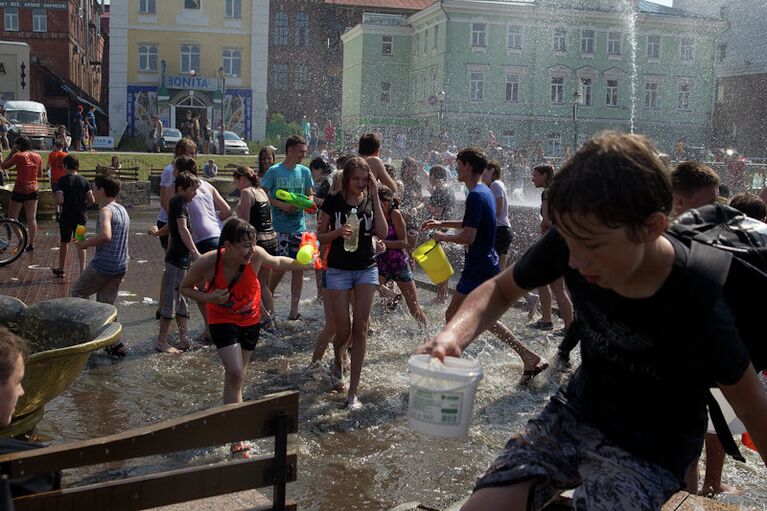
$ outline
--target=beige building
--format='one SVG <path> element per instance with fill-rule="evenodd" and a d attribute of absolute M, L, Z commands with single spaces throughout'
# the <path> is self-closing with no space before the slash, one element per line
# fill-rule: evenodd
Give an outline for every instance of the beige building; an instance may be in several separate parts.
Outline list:
<path fill-rule="evenodd" d="M 10 100 L 30 100 L 30 82 L 29 77 L 30 67 L 30 46 L 24 43 L 16 42 L 0 41 L 0 103 Z"/>
<path fill-rule="evenodd" d="M 150 131 L 153 116 L 158 113 L 165 127 L 179 127 L 187 112 L 198 113 L 203 123 L 207 118 L 214 130 L 223 124 L 227 130 L 235 131 L 246 140 L 263 140 L 265 136 L 267 73 L 268 18 L 269 10 L 268 0 L 127 0 L 112 3 L 110 15 L 110 120 L 114 136 L 118 139 L 123 135 L 143 137 Z"/>

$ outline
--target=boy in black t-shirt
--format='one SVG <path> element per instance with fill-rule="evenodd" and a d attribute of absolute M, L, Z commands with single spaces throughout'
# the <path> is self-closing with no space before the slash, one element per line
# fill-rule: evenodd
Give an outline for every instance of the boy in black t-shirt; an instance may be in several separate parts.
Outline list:
<path fill-rule="evenodd" d="M 509 441 L 504 451 L 480 480 L 463 510 L 539 509 L 564 489 L 575 488 L 574 510 L 656 510 L 683 485 L 684 473 L 700 452 L 706 427 L 706 400 L 709 382 L 714 380 L 745 425 L 767 464 L 767 396 L 760 384 L 726 303 L 721 299 L 692 322 L 680 315 L 678 305 L 689 301 L 688 248 L 665 234 L 673 201 L 669 176 L 651 144 L 644 137 L 606 132 L 588 143 L 557 173 L 547 195 L 553 228 L 510 269 L 479 287 L 467 299 L 442 332 L 421 350 L 437 357 L 456 356 L 510 307 L 525 291 L 564 277 L 579 314 L 582 364 L 535 419 Z"/>
<path fill-rule="evenodd" d="M 68 248 L 68 244 L 73 241 L 77 226 L 86 224 L 86 208 L 95 202 L 89 183 L 85 178 L 78 174 L 79 162 L 76 157 L 69 155 L 64 158 L 62 162 L 68 173 L 59 179 L 55 196 L 56 204 L 62 209 L 59 216 L 60 242 L 58 264 L 58 268 L 52 268 L 54 276 L 62 278 L 66 275 L 64 269 Z M 86 249 L 77 249 L 77 255 L 80 274 L 85 267 Z"/>

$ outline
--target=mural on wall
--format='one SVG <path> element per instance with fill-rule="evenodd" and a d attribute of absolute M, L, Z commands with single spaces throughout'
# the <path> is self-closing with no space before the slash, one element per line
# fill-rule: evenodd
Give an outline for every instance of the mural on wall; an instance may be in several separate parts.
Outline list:
<path fill-rule="evenodd" d="M 252 89 L 231 89 L 227 88 L 224 98 L 224 106 L 225 130 L 232 131 L 236 133 L 245 140 L 251 140 L 252 134 Z M 214 107 L 214 125 L 216 130 L 221 124 L 221 117 L 220 106 Z"/>
<path fill-rule="evenodd" d="M 136 136 L 145 137 L 153 128 L 153 124 L 152 120 L 153 116 L 157 114 L 157 88 L 154 86 L 139 86 L 129 85 L 127 92 L 128 99 L 127 104 L 127 111 L 128 133 L 131 136 Z M 169 123 L 169 119 L 162 122 L 166 127 Z"/>

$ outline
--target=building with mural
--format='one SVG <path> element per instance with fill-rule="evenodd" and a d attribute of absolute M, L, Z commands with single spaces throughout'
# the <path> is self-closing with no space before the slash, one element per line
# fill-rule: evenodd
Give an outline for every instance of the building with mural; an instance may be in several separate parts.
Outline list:
<path fill-rule="evenodd" d="M 127 0 L 123 2 L 111 2 L 110 17 L 110 117 L 112 133 L 118 139 L 124 134 L 133 137 L 145 137 L 151 128 L 153 116 L 158 115 L 166 127 L 179 127 L 187 112 L 199 115 L 202 124 L 208 119 L 213 130 L 222 125 L 247 140 L 263 140 L 265 134 L 269 0 L 223 0 L 215 2 L 191 0 Z"/>
<path fill-rule="evenodd" d="M 425 144 L 444 138 L 459 144 L 486 144 L 491 129 L 499 145 L 514 147 L 538 143 L 548 155 L 558 155 L 605 128 L 649 134 L 662 150 L 670 151 L 678 139 L 685 139 L 689 145 L 704 145 L 709 138 L 715 86 L 713 66 L 716 36 L 723 26 L 721 20 L 644 1 L 550 0 L 501 2 L 478 0 L 443 0 L 407 18 L 379 16 L 365 21 L 343 35 L 344 55 L 342 126 L 346 132 L 379 131 L 391 142 L 401 133 Z"/>

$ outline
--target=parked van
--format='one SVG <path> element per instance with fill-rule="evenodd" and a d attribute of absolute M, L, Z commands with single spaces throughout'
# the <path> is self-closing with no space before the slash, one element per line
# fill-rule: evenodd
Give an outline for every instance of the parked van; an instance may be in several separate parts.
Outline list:
<path fill-rule="evenodd" d="M 5 118 L 9 121 L 10 125 L 8 135 L 9 141 L 12 145 L 15 138 L 21 135 L 27 136 L 32 143 L 33 147 L 40 149 L 46 149 L 52 147 L 53 140 L 55 135 L 55 128 L 49 125 L 45 106 L 41 103 L 30 101 L 20 101 L 10 100 L 5 102 L 4 106 L 5 112 Z"/>

